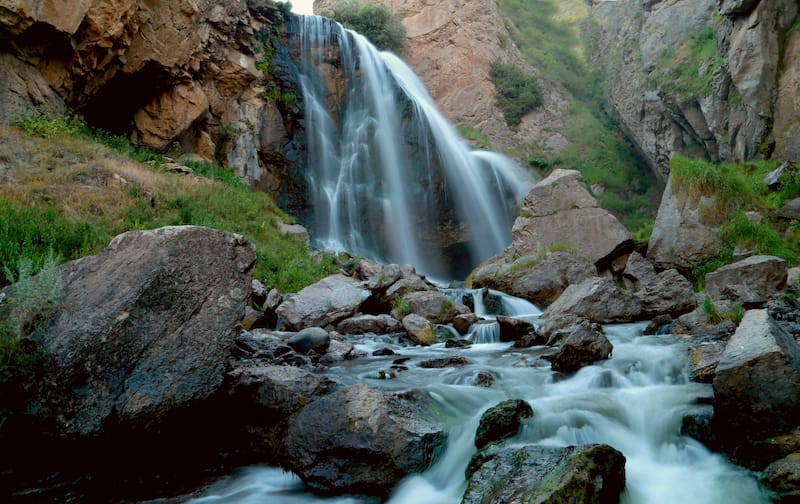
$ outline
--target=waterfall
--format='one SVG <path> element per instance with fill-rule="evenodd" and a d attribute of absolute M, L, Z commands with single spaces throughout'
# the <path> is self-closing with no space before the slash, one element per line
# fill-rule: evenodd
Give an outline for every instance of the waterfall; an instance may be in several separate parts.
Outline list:
<path fill-rule="evenodd" d="M 517 204 L 531 186 L 520 168 L 500 154 L 471 150 L 436 108 L 423 85 L 410 68 L 392 53 L 380 52 L 363 37 L 326 18 L 314 16 L 293 16 L 289 29 L 290 47 L 296 59 L 303 104 L 308 156 L 306 167 L 311 212 L 305 219 L 316 247 L 350 253 L 385 262 L 410 264 L 431 277 L 444 280 L 463 277 L 482 260 L 497 253 L 510 243 Z"/>

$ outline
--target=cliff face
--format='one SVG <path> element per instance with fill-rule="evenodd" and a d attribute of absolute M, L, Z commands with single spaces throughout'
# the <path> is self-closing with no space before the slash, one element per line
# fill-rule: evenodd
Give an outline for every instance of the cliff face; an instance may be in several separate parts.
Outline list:
<path fill-rule="evenodd" d="M 800 152 L 800 100 L 797 96 L 800 30 L 794 29 L 798 13 L 798 0 L 652 0 L 644 2 L 632 0 L 594 0 L 593 9 L 597 30 L 591 63 L 606 73 L 606 99 L 610 109 L 656 173 L 665 179 L 668 172 L 669 159 L 676 154 L 705 157 L 711 161 L 745 160 L 760 156 L 796 159 Z"/>
<path fill-rule="evenodd" d="M 276 51 L 275 33 L 282 14 L 266 1 L 242 1 L 180 0 L 172 2 L 153 2 L 146 0 L 65 0 L 59 3 L 44 0 L 0 1 L 0 121 L 9 122 L 17 117 L 39 111 L 76 111 L 85 116 L 90 124 L 118 133 L 130 134 L 135 141 L 161 150 L 194 153 L 207 160 L 224 160 L 237 171 L 241 178 L 276 195 L 287 182 L 292 160 L 297 159 L 302 140 L 296 126 L 299 106 L 266 97 L 269 83 L 257 63 L 267 51 Z M 290 66 L 277 50 L 271 74 L 290 73 Z M 291 86 L 290 78 L 279 86 Z"/>
<path fill-rule="evenodd" d="M 534 140 L 540 145 L 556 151 L 566 144 L 566 140 L 559 132 L 562 128 L 561 117 L 569 104 L 560 92 L 550 87 L 544 89 L 544 105 L 526 116 L 516 130 L 509 129 L 495 100 L 495 89 L 489 77 L 489 68 L 495 60 L 511 61 L 523 68 L 528 67 L 510 37 L 495 0 L 384 0 L 385 4 L 402 19 L 407 33 L 408 48 L 404 58 L 425 84 L 440 110 L 454 124 L 474 128 L 487 135 L 497 149 L 524 154 Z M 341 0 L 316 0 L 314 4 L 315 13 L 332 9 Z"/>

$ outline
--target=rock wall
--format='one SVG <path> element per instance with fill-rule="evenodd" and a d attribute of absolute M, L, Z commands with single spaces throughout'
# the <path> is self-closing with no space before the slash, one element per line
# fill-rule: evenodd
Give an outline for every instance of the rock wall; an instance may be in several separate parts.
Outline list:
<path fill-rule="evenodd" d="M 208 161 L 225 161 L 243 180 L 276 196 L 284 189 L 303 144 L 299 104 L 268 98 L 265 93 L 269 78 L 283 92 L 292 91 L 291 67 L 277 40 L 282 14 L 267 0 L 216 2 L 209 0 L 181 0 L 173 2 L 153 2 L 145 0 L 67 0 L 58 3 L 42 0 L 20 1 L 0 1 L 0 97 L 4 104 L 0 113 L 0 121 L 9 122 L 24 114 L 72 111 L 82 114 L 89 123 L 115 133 L 130 134 L 133 141 L 164 151 L 196 154 Z M 271 51 L 276 52 L 266 77 L 256 63 Z"/>
<path fill-rule="evenodd" d="M 597 30 L 591 64 L 605 72 L 607 106 L 656 173 L 665 181 L 669 170 L 669 159 L 676 154 L 704 157 L 713 161 L 746 160 L 758 157 L 795 158 L 800 151 L 797 130 L 800 118 L 797 90 L 800 32 L 791 29 L 798 14 L 798 0 L 653 0 L 645 2 L 630 0 L 593 0 L 593 10 Z"/>
<path fill-rule="evenodd" d="M 557 90 L 549 86 L 543 86 L 545 104 L 524 117 L 518 128 L 514 130 L 508 127 L 495 100 L 495 89 L 489 77 L 489 68 L 495 60 L 511 61 L 532 72 L 511 40 L 495 0 L 384 0 L 385 4 L 401 18 L 406 29 L 408 46 L 404 58 L 425 84 L 440 110 L 451 123 L 474 128 L 487 135 L 497 150 L 525 153 L 533 141 L 553 151 L 564 147 L 568 141 L 558 132 L 563 130 L 561 119 L 570 102 Z M 341 0 L 315 0 L 314 5 L 315 12 L 330 10 Z"/>

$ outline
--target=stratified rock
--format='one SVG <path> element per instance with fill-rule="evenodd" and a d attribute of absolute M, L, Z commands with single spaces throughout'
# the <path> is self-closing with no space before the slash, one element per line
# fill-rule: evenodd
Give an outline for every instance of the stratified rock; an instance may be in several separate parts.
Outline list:
<path fill-rule="evenodd" d="M 410 340 L 419 345 L 429 345 L 435 342 L 436 338 L 434 333 L 432 324 L 428 320 L 421 316 L 414 314 L 410 314 L 403 318 L 402 324 L 407 333 Z"/>
<path fill-rule="evenodd" d="M 533 417 L 534 413 L 529 403 L 523 400 L 507 400 L 496 405 L 487 410 L 481 417 L 475 436 L 475 445 L 479 450 L 490 443 L 502 440 L 516 435 L 520 428 L 522 420 Z"/>
<path fill-rule="evenodd" d="M 660 273 L 651 279 L 635 292 L 634 297 L 641 303 L 642 315 L 648 317 L 653 317 L 664 314 L 674 316 L 692 311 L 697 305 L 694 291 L 690 282 L 675 269 L 671 269 Z"/>
<path fill-rule="evenodd" d="M 342 334 L 355 335 L 365 334 L 369 333 L 374 334 L 388 334 L 401 332 L 404 330 L 401 322 L 389 315 L 382 314 L 380 315 L 361 315 L 343 320 L 337 326 L 337 332 Z"/>
<path fill-rule="evenodd" d="M 704 223 L 701 217 L 701 206 L 710 204 L 705 197 L 698 200 L 686 197 L 682 197 L 674 192 L 673 184 L 670 176 L 663 195 L 647 250 L 647 258 L 653 261 L 657 267 L 664 269 L 675 268 L 685 270 L 711 259 L 719 253 L 721 244 L 717 231 Z"/>
<path fill-rule="evenodd" d="M 330 345 L 331 341 L 330 335 L 324 329 L 317 327 L 310 327 L 300 331 L 289 338 L 287 344 L 296 351 L 300 353 L 306 354 L 313 350 L 317 354 L 324 354 Z"/>
<path fill-rule="evenodd" d="M 765 310 L 748 310 L 734 335 L 729 341 L 717 369 L 713 384 L 715 399 L 715 409 L 713 423 L 716 434 L 728 448 L 746 444 L 747 440 L 759 440 L 787 431 L 796 426 L 800 417 L 800 347 L 796 341 L 779 327 Z"/>
<path fill-rule="evenodd" d="M 601 327 L 585 321 L 572 331 L 553 357 L 552 364 L 553 370 L 563 372 L 573 372 L 588 364 L 609 358 L 613 350 L 613 346 L 603 333 Z"/>
<path fill-rule="evenodd" d="M 765 302 L 769 296 L 785 288 L 787 279 L 787 270 L 786 261 L 777 257 L 760 255 L 750 257 L 726 266 L 706 275 L 706 289 L 710 297 L 714 299 L 727 298 L 733 300 L 741 299 L 751 302 Z"/>
<path fill-rule="evenodd" d="M 571 252 L 550 252 L 541 257 L 539 255 L 525 256 L 505 264 L 491 262 L 478 268 L 472 275 L 472 285 L 479 288 L 484 287 L 501 291 L 527 300 L 537 305 L 548 305 L 557 299 L 569 285 L 579 283 L 588 278 L 596 276 L 597 268 L 587 260 L 578 258 Z"/>
<path fill-rule="evenodd" d="M 340 321 L 355 314 L 359 306 L 369 295 L 369 291 L 363 288 L 362 283 L 340 274 L 336 274 L 325 278 L 316 283 L 306 287 L 296 294 L 289 297 L 277 308 L 276 312 L 283 324 L 282 328 L 292 331 L 297 331 L 309 327 L 325 327 L 330 324 L 335 324 Z"/>
<path fill-rule="evenodd" d="M 447 435 L 441 427 L 425 419 L 422 412 L 421 397 L 417 395 L 395 395 L 359 384 L 321 398 L 304 407 L 290 422 L 287 465 L 302 478 L 306 485 L 318 492 L 373 494 L 383 495 L 401 479 L 410 473 L 421 472 L 429 466 L 443 446 Z"/>
<path fill-rule="evenodd" d="M 474 457 L 467 471 L 469 483 L 461 504 L 528 503 L 544 503 L 571 502 L 591 504 L 605 504 L 617 501 L 625 485 L 625 457 L 618 451 L 607 445 L 587 445 L 562 448 L 529 446 L 499 450 L 486 449 Z"/>
<path fill-rule="evenodd" d="M 453 302 L 440 292 L 436 291 L 421 291 L 409 293 L 403 296 L 403 301 L 408 304 L 410 313 L 421 316 L 433 323 L 440 324 L 452 323 L 456 316 L 470 313 L 470 310 L 462 304 Z"/>
<path fill-rule="evenodd" d="M 630 294 L 621 291 L 611 279 L 595 277 L 584 281 L 579 284 L 569 286 L 564 292 L 547 310 L 543 315 L 546 318 L 568 314 L 583 318 L 600 323 L 627 322 L 641 318 L 642 309 L 640 302 Z"/>
<path fill-rule="evenodd" d="M 33 337 L 48 363 L 31 406 L 40 420 L 53 423 L 60 435 L 96 436 L 116 424 L 131 428 L 145 425 L 153 429 L 174 411 L 202 403 L 219 391 L 225 377 L 226 365 L 250 291 L 256 249 L 240 236 L 196 226 L 181 226 L 118 235 L 100 254 L 66 264 L 60 268 L 63 284 L 59 306 Z"/>
<path fill-rule="evenodd" d="M 764 471 L 759 478 L 759 483 L 773 492 L 778 498 L 778 502 L 795 502 L 800 501 L 800 453 L 794 453 L 769 465 Z"/>

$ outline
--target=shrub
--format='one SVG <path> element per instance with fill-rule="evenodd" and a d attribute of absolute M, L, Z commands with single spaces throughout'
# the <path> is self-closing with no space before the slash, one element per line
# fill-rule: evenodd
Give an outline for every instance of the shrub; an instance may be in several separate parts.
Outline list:
<path fill-rule="evenodd" d="M 542 104 L 542 96 L 541 91 L 534 77 L 526 74 L 518 67 L 510 63 L 506 63 L 497 59 L 490 67 L 490 77 L 495 87 L 495 96 L 499 107 L 502 111 L 507 124 L 512 128 L 519 125 L 522 117 Z"/>
<path fill-rule="evenodd" d="M 357 0 L 345 0 L 334 7 L 333 11 L 324 11 L 322 15 L 332 18 L 346 27 L 363 35 L 375 45 L 378 49 L 390 51 L 400 55 L 405 54 L 406 34 L 405 27 L 397 16 L 393 13 L 389 7 L 381 3 L 370 3 L 361 5 Z"/>

